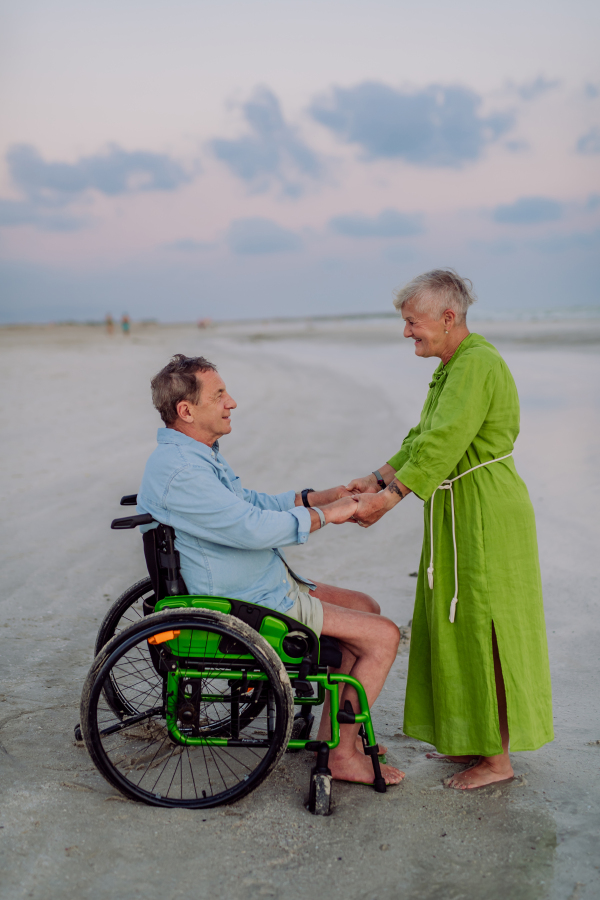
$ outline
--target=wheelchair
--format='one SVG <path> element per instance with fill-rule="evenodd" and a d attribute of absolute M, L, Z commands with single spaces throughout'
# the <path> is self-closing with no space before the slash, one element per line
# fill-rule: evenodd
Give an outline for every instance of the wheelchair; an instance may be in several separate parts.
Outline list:
<path fill-rule="evenodd" d="M 114 519 L 110 527 L 119 531 L 152 524 L 143 537 L 148 576 L 125 591 L 110 608 L 98 631 L 94 661 L 83 686 L 77 738 L 83 740 L 94 764 L 106 780 L 127 798 L 160 807 L 200 809 L 231 803 L 250 793 L 268 777 L 286 751 L 316 751 L 316 762 L 311 771 L 307 807 L 315 815 L 331 813 L 331 774 L 328 764 L 329 751 L 339 744 L 340 724 L 359 724 L 365 754 L 372 759 L 375 791 L 386 792 L 366 693 L 361 683 L 349 675 L 329 672 L 341 664 L 341 651 L 335 638 L 319 637 L 303 623 L 270 608 L 231 598 L 190 595 L 182 578 L 174 531 L 146 514 Z M 312 707 L 323 704 L 328 691 L 330 698 L 331 740 L 311 741 Z M 358 712 L 348 700 L 340 710 L 339 684 L 351 684 L 358 695 Z M 137 495 L 123 496 L 121 505 L 136 505 Z"/>

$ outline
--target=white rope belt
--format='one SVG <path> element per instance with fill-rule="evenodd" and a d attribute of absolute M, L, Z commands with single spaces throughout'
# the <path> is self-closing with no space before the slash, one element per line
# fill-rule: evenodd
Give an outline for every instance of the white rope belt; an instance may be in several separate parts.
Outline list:
<path fill-rule="evenodd" d="M 455 617 L 456 606 L 458 602 L 458 572 L 457 547 L 455 525 L 455 513 L 453 491 L 453 483 L 461 478 L 477 469 L 508 458 L 512 456 L 512 452 L 500 458 L 493 459 L 473 467 L 452 479 L 444 480 L 440 486 L 434 491 L 431 498 L 430 513 L 430 565 L 427 571 L 429 586 L 433 591 L 434 583 L 434 553 L 433 522 L 434 500 L 437 490 L 449 490 L 451 499 L 452 529 L 454 557 L 454 573 L 455 587 L 454 596 L 451 601 L 449 619 L 450 623 L 454 623 Z"/>

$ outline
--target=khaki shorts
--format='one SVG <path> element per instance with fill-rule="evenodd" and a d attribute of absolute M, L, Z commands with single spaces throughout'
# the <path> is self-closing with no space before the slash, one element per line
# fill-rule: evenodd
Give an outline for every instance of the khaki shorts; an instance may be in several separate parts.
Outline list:
<path fill-rule="evenodd" d="M 286 569 L 286 576 L 290 587 L 287 596 L 294 601 L 292 607 L 285 611 L 285 614 L 298 620 L 320 636 L 323 628 L 323 608 L 320 600 L 309 593 L 309 586 L 299 582 Z"/>

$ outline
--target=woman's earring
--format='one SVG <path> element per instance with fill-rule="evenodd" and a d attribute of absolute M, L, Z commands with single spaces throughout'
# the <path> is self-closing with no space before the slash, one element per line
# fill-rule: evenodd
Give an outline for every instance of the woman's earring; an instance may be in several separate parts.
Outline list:
<path fill-rule="evenodd" d="M 449 333 L 446 329 L 445 333 L 448 334 Z"/>

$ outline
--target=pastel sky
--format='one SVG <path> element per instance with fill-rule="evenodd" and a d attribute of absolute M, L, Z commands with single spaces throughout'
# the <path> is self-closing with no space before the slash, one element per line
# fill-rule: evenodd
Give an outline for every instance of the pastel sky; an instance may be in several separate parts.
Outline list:
<path fill-rule="evenodd" d="M 126 0 L 5 0 L 0 9 L 0 322 L 102 319 L 106 312 L 170 321 L 390 310 L 393 290 L 425 269 L 450 266 L 474 281 L 481 312 L 599 306 L 600 222 L 600 5 L 594 0 L 418 0 Z"/>

